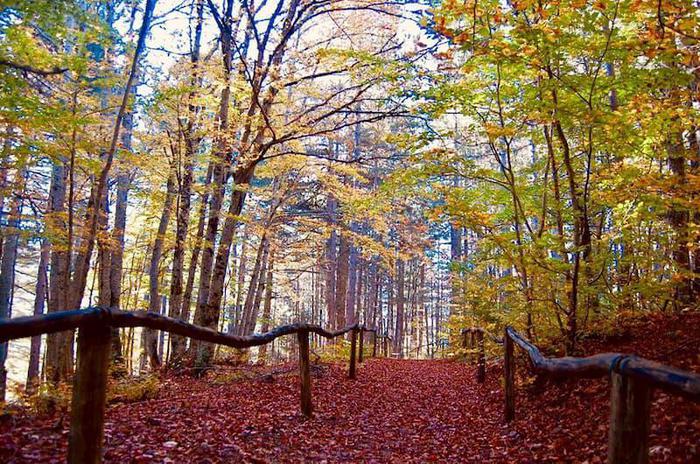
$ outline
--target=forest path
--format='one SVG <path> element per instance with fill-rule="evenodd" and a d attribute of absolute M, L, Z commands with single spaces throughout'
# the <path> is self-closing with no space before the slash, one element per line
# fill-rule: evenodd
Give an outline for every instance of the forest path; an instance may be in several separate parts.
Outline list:
<path fill-rule="evenodd" d="M 292 462 L 456 462 L 504 462 L 514 437 L 502 423 L 500 389 L 495 378 L 483 385 L 476 384 L 474 368 L 461 363 L 443 361 L 370 359 L 361 364 L 355 380 L 348 380 L 345 366 L 325 366 L 312 379 L 314 417 L 309 421 L 300 414 L 298 403 L 298 380 L 295 372 L 270 382 L 263 379 L 222 385 L 206 395 L 180 405 L 169 402 L 160 406 L 170 411 L 158 413 L 155 409 L 125 405 L 114 411 L 113 429 L 121 429 L 129 423 L 128 418 L 121 424 L 120 418 L 137 408 L 145 423 L 157 420 L 151 435 L 123 437 L 130 443 L 128 449 L 138 446 L 147 451 L 162 449 L 164 442 L 177 441 L 180 453 L 167 453 L 177 462 L 182 459 L 198 462 L 206 456 L 213 461 Z M 114 433 L 104 449 L 123 448 L 126 443 L 116 442 Z M 184 412 L 190 419 L 176 417 Z"/>
<path fill-rule="evenodd" d="M 493 381 L 481 386 L 475 382 L 473 368 L 462 363 L 439 361 L 369 359 L 360 365 L 355 381 L 348 379 L 345 365 L 323 365 L 312 370 L 314 417 L 309 420 L 300 414 L 298 376 L 293 364 L 288 375 L 260 376 L 239 380 L 236 374 L 220 374 L 216 379 L 197 380 L 186 377 L 167 380 L 155 399 L 131 403 L 118 403 L 108 406 L 105 428 L 105 462 L 202 463 L 235 462 L 398 462 L 455 461 L 468 462 L 501 461 L 506 451 L 507 430 L 501 422 L 498 386 Z M 0 422 L 0 462 L 60 462 L 64 461 L 68 417 L 53 416 L 44 418 L 15 418 L 13 424 Z"/>
<path fill-rule="evenodd" d="M 462 362 L 418 360 L 368 359 L 360 366 L 355 380 L 347 379 L 346 365 L 324 365 L 313 369 L 313 389 L 314 418 L 306 420 L 299 411 L 299 386 L 295 363 L 288 366 L 290 373 L 271 377 L 254 370 L 225 371 L 212 378 L 197 380 L 186 377 L 166 379 L 155 399 L 131 403 L 118 403 L 108 406 L 105 428 L 105 462 L 110 463 L 366 462 L 371 463 L 443 462 L 478 463 L 563 462 L 605 462 L 608 406 L 608 384 L 599 380 L 539 385 L 537 395 L 519 388 L 517 420 L 507 426 L 503 422 L 500 365 L 488 366 L 486 384 L 475 382 L 475 368 Z M 64 462 L 68 420 L 66 415 L 41 418 L 22 416 L 0 421 L 0 462 Z M 656 413 L 650 443 L 664 454 L 652 454 L 652 462 L 687 462 L 688 449 L 700 434 L 700 425 L 692 423 L 697 411 L 662 394 L 655 399 L 676 414 L 675 418 Z"/>

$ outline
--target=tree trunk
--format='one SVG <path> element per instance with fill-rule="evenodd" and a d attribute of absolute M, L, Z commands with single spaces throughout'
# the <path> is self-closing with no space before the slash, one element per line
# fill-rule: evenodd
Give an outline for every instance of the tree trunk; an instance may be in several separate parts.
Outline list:
<path fill-rule="evenodd" d="M 272 307 L 272 298 L 273 292 L 272 288 L 273 284 L 273 277 L 274 259 L 272 251 L 269 252 L 268 263 L 266 272 L 265 293 L 263 308 L 261 332 L 264 333 L 270 330 L 272 313 L 271 309 Z M 258 363 L 264 365 L 267 360 L 267 344 L 265 344 L 260 347 L 258 354 Z"/>
<path fill-rule="evenodd" d="M 0 262 L 0 321 L 11 318 L 15 274 L 15 268 L 19 244 L 21 219 L 22 199 L 25 183 L 25 169 L 19 169 L 16 174 L 15 187 L 15 194 L 11 200 L 7 226 L 4 235 L 4 240 Z M 0 402 L 5 401 L 7 371 L 5 365 L 7 357 L 8 342 L 0 343 Z"/>
<path fill-rule="evenodd" d="M 385 328 L 385 334 L 390 337 L 393 329 L 395 329 L 394 322 L 394 305 L 395 307 L 394 279 L 389 275 L 387 275 L 387 283 L 386 287 L 387 291 L 387 310 Z"/>
<path fill-rule="evenodd" d="M 196 127 L 197 108 L 195 102 L 197 94 L 195 90 L 191 90 L 188 95 L 188 119 L 182 134 L 185 141 L 185 156 L 183 161 L 182 174 L 179 184 L 176 223 L 176 233 L 173 257 L 170 296 L 170 317 L 186 320 L 182 315 L 188 316 L 189 311 L 184 311 L 183 304 L 189 305 L 189 299 L 185 301 L 183 288 L 185 251 L 190 214 L 194 163 L 194 158 L 199 145 L 199 139 L 195 133 Z M 192 72 L 190 79 L 190 84 L 193 89 L 197 88 L 201 81 L 199 73 L 199 68 L 204 2 L 197 1 L 197 15 L 190 57 Z M 186 341 L 184 337 L 170 335 L 171 348 L 169 364 L 174 365 L 179 364 L 186 348 Z"/>
<path fill-rule="evenodd" d="M 197 324 L 209 327 L 213 323 L 215 328 L 219 319 L 211 316 L 211 306 L 209 302 L 215 253 L 214 245 L 216 241 L 225 186 L 228 181 L 229 173 L 228 169 L 230 148 L 228 129 L 229 111 L 231 96 L 231 82 L 232 38 L 230 29 L 221 29 L 221 49 L 223 61 L 224 80 L 225 84 L 221 92 L 219 108 L 216 121 L 217 131 L 214 143 L 214 157 L 212 163 L 212 173 L 211 194 L 208 219 L 203 244 L 198 297 L 194 319 Z M 208 354 L 212 352 L 209 346 L 200 352 L 201 343 L 193 341 L 190 348 L 196 352 L 196 363 L 207 362 Z M 225 24 L 231 25 L 232 8 L 227 8 L 223 20 Z M 214 297 L 220 303 L 221 295 Z M 226 249 L 226 259 L 230 250 Z M 223 246 L 223 238 L 220 242 L 220 247 Z M 213 280 L 218 279 L 218 274 Z M 226 264 L 224 263 L 224 275 Z"/>
<path fill-rule="evenodd" d="M 690 131 L 689 138 L 689 146 L 691 154 L 691 171 L 694 176 L 700 176 L 700 143 L 698 139 L 698 127 L 693 126 Z M 693 269 L 694 273 L 693 284 L 693 297 L 696 301 L 700 296 L 700 234 L 696 233 L 694 239 L 695 247 L 693 251 Z M 696 227 L 700 223 L 700 210 L 696 210 L 693 214 L 693 222 Z"/>
<path fill-rule="evenodd" d="M 116 309 L 121 309 L 121 295 L 122 287 L 121 283 L 123 268 L 123 260 L 125 240 L 124 238 L 126 225 L 128 198 L 128 194 L 130 187 L 130 175 L 124 172 L 120 172 L 117 177 L 117 186 L 115 210 L 115 219 L 112 234 L 112 247 L 110 274 L 110 294 L 109 307 Z M 121 341 L 118 328 L 112 328 L 112 338 L 111 361 L 114 366 L 122 366 L 124 361 L 122 350 Z M 133 116 L 130 115 L 124 120 L 128 122 L 129 129 L 125 131 L 125 136 L 131 137 L 131 129 L 133 125 Z M 124 146 L 130 147 L 130 139 L 129 144 Z"/>
<path fill-rule="evenodd" d="M 393 350 L 397 353 L 399 358 L 403 357 L 404 318 L 405 296 L 404 292 L 405 268 L 405 262 L 401 259 L 397 259 L 397 279 L 396 283 L 397 287 L 396 316 L 396 321 L 393 344 Z"/>
<path fill-rule="evenodd" d="M 123 271 L 123 261 L 128 201 L 128 195 L 131 184 L 131 179 L 125 165 L 121 166 L 116 178 L 117 184 L 114 225 L 112 232 L 112 246 L 110 274 L 110 296 L 109 307 L 121 310 L 122 275 Z M 118 368 L 112 370 L 113 374 L 125 367 L 119 328 L 112 328 L 111 332 L 112 336 L 111 362 L 113 366 Z M 125 150 L 131 150 L 134 121 L 133 112 L 125 113 L 123 124 L 122 145 Z"/>
<path fill-rule="evenodd" d="M 345 326 L 347 322 L 346 315 L 346 307 L 348 287 L 349 265 L 350 244 L 346 235 L 341 233 L 339 240 L 339 248 L 337 262 L 337 273 L 335 299 L 336 299 L 335 314 L 336 330 Z"/>
<path fill-rule="evenodd" d="M 50 251 L 48 239 L 44 238 L 41 243 L 40 257 L 37 274 L 37 279 L 35 288 L 34 315 L 40 315 L 44 313 L 45 306 L 45 302 L 47 298 L 48 284 L 48 278 L 47 274 Z M 35 392 L 39 384 L 40 368 L 41 336 L 33 336 L 31 340 L 27 377 L 26 388 L 27 393 L 31 394 Z"/>
<path fill-rule="evenodd" d="M 326 209 L 328 217 L 329 225 L 332 229 L 325 245 L 325 259 L 324 268 L 326 296 L 326 308 L 329 327 L 333 328 L 337 327 L 336 320 L 336 288 L 337 258 L 337 248 L 338 238 L 337 233 L 334 228 L 337 203 L 334 198 L 329 197 L 327 201 L 327 207 Z"/>
<path fill-rule="evenodd" d="M 355 309 L 357 301 L 356 295 L 358 283 L 357 274 L 357 251 L 354 246 L 350 245 L 349 247 L 348 266 L 348 284 L 346 296 L 345 318 L 348 325 L 355 324 L 356 320 L 355 315 Z"/>
<path fill-rule="evenodd" d="M 669 221 L 675 233 L 675 238 L 672 253 L 672 259 L 676 266 L 679 277 L 676 287 L 675 299 L 681 306 L 685 307 L 693 304 L 691 276 L 692 273 L 688 243 L 688 233 L 689 213 L 687 209 L 681 206 L 673 205 L 669 208 Z M 686 159 L 681 134 L 673 132 L 672 138 L 667 145 L 669 168 L 672 174 L 674 182 L 674 190 L 680 191 L 687 182 L 686 175 Z"/>
<path fill-rule="evenodd" d="M 226 271 L 228 266 L 231 246 L 238 222 L 238 217 L 242 210 L 247 187 L 253 172 L 244 170 L 241 174 L 234 175 L 234 186 L 227 216 L 223 226 L 215 263 L 212 271 L 208 297 L 206 305 L 200 308 L 200 316 L 197 320 L 201 326 L 212 328 L 216 328 L 218 324 L 222 299 L 224 291 Z M 206 366 L 210 362 L 213 352 L 213 346 L 208 343 L 199 343 L 198 347 L 196 361 L 198 367 Z"/>
<path fill-rule="evenodd" d="M 99 231 L 97 239 L 98 251 L 97 259 L 98 295 L 98 305 L 102 307 L 109 307 L 111 302 L 111 292 L 110 288 L 111 280 L 111 258 L 112 256 L 108 230 L 109 226 L 108 222 L 109 216 L 108 206 L 109 202 L 109 193 L 107 190 L 101 200 L 98 223 Z"/>
<path fill-rule="evenodd" d="M 453 314 L 459 305 L 460 299 L 461 276 L 460 267 L 462 260 L 462 228 L 453 223 L 450 223 L 450 246 L 451 268 L 452 268 L 450 278 L 451 289 L 450 314 Z M 458 185 L 458 181 L 455 179 L 455 185 Z"/>
<path fill-rule="evenodd" d="M 358 261 L 356 274 L 357 274 L 356 280 L 357 282 L 356 286 L 355 299 L 355 307 L 353 311 L 353 321 L 358 322 L 361 318 L 363 324 L 367 325 L 366 308 L 365 310 L 365 314 L 361 314 L 364 306 L 365 309 L 367 306 L 362 304 L 363 292 L 364 287 L 363 283 L 364 275 L 364 265 L 365 263 L 361 260 Z"/>
<path fill-rule="evenodd" d="M 69 281 L 70 253 L 69 255 L 70 235 L 66 236 L 55 236 L 51 242 L 51 249 L 48 312 L 50 313 L 69 309 L 67 299 L 68 295 L 66 291 Z M 73 369 L 73 344 L 74 330 L 47 335 L 45 370 L 46 379 L 54 384 L 68 379 Z M 64 217 L 66 210 L 66 185 L 68 173 L 65 162 L 57 161 L 53 166 L 49 202 L 49 213 L 46 220 L 48 229 L 64 232 L 68 230 Z"/>
<path fill-rule="evenodd" d="M 165 234 L 166 234 L 172 208 L 175 191 L 174 187 L 175 175 L 172 171 L 168 178 L 166 189 L 166 195 L 156 237 L 154 243 L 149 268 L 149 311 L 155 313 L 160 313 L 161 304 L 161 300 L 159 292 L 159 281 L 160 277 L 159 268 L 161 261 Z M 161 366 L 161 361 L 158 355 L 158 342 L 157 331 L 147 328 L 144 331 L 144 350 L 149 362 L 151 369 L 156 369 Z"/>
<path fill-rule="evenodd" d="M 2 159 L 0 162 L 0 211 L 5 211 L 5 196 L 7 185 L 7 176 L 9 156 L 12 144 L 12 136 L 13 132 L 9 127 L 5 134 L 3 145 Z M 2 229 L 0 229 L 0 260 L 2 256 L 2 247 L 4 239 L 4 233 Z"/>
<path fill-rule="evenodd" d="M 139 62 L 145 48 L 145 42 L 155 7 L 156 0 L 146 0 L 142 23 L 134 55 L 116 119 L 109 146 L 105 154 L 105 162 L 98 178 L 93 186 L 87 206 L 84 223 L 85 231 L 82 242 L 75 259 L 75 266 L 71 265 L 73 201 L 73 191 L 75 184 L 72 180 L 75 154 L 73 149 L 70 158 L 71 189 L 68 210 L 68 225 L 61 219 L 66 210 L 66 178 L 68 172 L 64 161 L 57 162 L 53 167 L 49 209 L 53 217 L 50 222 L 55 229 L 66 234 L 52 244 L 50 281 L 49 312 L 78 308 L 81 304 L 87 280 L 92 253 L 98 229 L 98 219 L 103 198 L 106 194 L 108 177 L 116 152 L 122 126 L 127 110 L 130 94 L 139 69 Z M 64 333 L 52 334 L 47 337 L 46 369 L 47 379 L 55 383 L 67 379 L 72 371 L 73 365 L 73 330 Z M 74 271 L 72 280 L 69 272 L 72 267 Z"/>
<path fill-rule="evenodd" d="M 260 275 L 258 279 L 258 286 L 254 298 L 252 316 L 247 332 L 247 334 L 251 334 L 255 332 L 255 328 L 257 324 L 258 316 L 263 297 L 264 292 L 266 285 L 266 281 L 264 277 L 266 273 L 269 251 L 269 242 L 267 242 L 265 247 L 262 266 L 260 271 Z"/>
<path fill-rule="evenodd" d="M 242 227 L 240 235 L 241 239 L 241 245 L 240 256 L 238 262 L 235 307 L 236 319 L 235 317 L 233 332 L 235 333 L 236 329 L 240 326 L 243 318 L 243 297 L 245 285 L 245 278 L 247 266 L 247 256 L 246 229 Z"/>
<path fill-rule="evenodd" d="M 260 242 L 256 256 L 254 267 L 252 271 L 251 278 L 244 305 L 242 323 L 239 327 L 237 333 L 239 335 L 249 335 L 254 329 L 257 316 L 254 312 L 256 295 L 260 280 L 264 271 L 264 262 L 267 245 L 267 236 L 263 235 Z"/>
<path fill-rule="evenodd" d="M 202 195 L 199 211 L 199 215 L 197 231 L 188 270 L 188 276 L 185 288 L 181 310 L 181 319 L 185 321 L 189 321 L 193 290 L 199 256 L 201 251 L 207 213 L 209 194 L 207 189 Z M 206 181 L 206 185 L 210 184 L 212 173 L 212 168 L 210 164 L 207 174 Z"/>
<path fill-rule="evenodd" d="M 553 123 L 553 130 L 556 135 L 561 147 L 563 166 L 567 176 L 569 192 L 573 214 L 573 242 L 575 246 L 573 261 L 573 270 L 571 270 L 571 284 L 567 290 L 569 306 L 567 313 L 567 335 L 566 352 L 571 355 L 575 352 L 578 326 L 577 316 L 578 306 L 578 295 L 581 261 L 582 257 L 585 264 L 585 275 L 590 276 L 590 261 L 592 253 L 591 233 L 589 223 L 586 191 L 582 192 L 578 184 L 569 143 L 561 123 L 556 117 L 556 107 L 558 103 L 558 96 L 556 90 L 552 89 L 551 93 L 552 101 L 555 106 L 555 119 Z M 554 79 L 553 72 L 548 68 L 549 79 Z"/>

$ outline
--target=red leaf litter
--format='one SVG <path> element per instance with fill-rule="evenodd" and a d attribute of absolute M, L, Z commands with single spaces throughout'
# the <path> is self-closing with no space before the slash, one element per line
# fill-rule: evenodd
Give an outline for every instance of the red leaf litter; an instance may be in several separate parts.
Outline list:
<path fill-rule="evenodd" d="M 332 365 L 313 370 L 314 417 L 306 420 L 299 411 L 297 375 L 261 376 L 219 384 L 185 377 L 167 379 L 157 399 L 108 406 L 105 432 L 104 463 L 218 463 L 315 462 L 408 463 L 431 462 L 490 463 L 605 463 L 606 456 L 609 407 L 609 387 L 607 379 L 548 382 L 520 377 L 515 422 L 504 424 L 500 363 L 489 364 L 486 384 L 476 384 L 474 367 L 461 362 L 418 360 L 371 359 L 362 364 L 356 380 L 347 380 L 344 365 Z M 586 352 L 629 351 L 686 369 L 699 370 L 700 318 L 696 314 L 647 320 L 625 327 L 622 335 L 614 339 L 585 341 Z M 650 449 L 651 462 L 700 463 L 700 404 L 657 391 L 654 395 Z M 38 417 L 23 413 L 5 417 L 0 423 L 0 463 L 56 463 L 65 461 L 69 417 L 61 415 Z M 518 364 L 519 373 L 524 374 L 524 364 Z"/>

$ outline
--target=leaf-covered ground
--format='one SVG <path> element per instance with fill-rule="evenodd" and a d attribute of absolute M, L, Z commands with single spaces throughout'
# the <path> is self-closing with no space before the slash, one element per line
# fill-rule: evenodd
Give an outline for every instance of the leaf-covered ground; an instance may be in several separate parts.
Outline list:
<path fill-rule="evenodd" d="M 322 366 L 314 370 L 313 387 L 315 414 L 311 421 L 302 417 L 298 408 L 298 386 L 295 374 L 273 376 L 255 375 L 243 380 L 220 382 L 184 378 L 168 379 L 155 400 L 110 405 L 107 415 L 105 461 L 113 463 L 138 462 L 192 462 L 196 463 L 233 462 L 484 462 L 504 463 L 527 462 L 604 462 L 608 419 L 608 385 L 606 380 L 548 383 L 522 378 L 517 403 L 517 420 L 509 425 L 503 423 L 499 364 L 490 364 L 485 385 L 476 384 L 474 368 L 459 362 L 376 359 L 363 363 L 356 380 L 347 380 L 343 366 Z M 698 316 L 651 321 L 629 327 L 616 340 L 588 340 L 588 350 L 631 351 L 685 368 L 698 369 Z M 651 441 L 652 462 L 700 463 L 700 406 L 659 392 L 654 399 Z M 0 462 L 64 462 L 68 421 L 65 416 L 35 417 L 17 413 L 0 422 Z"/>

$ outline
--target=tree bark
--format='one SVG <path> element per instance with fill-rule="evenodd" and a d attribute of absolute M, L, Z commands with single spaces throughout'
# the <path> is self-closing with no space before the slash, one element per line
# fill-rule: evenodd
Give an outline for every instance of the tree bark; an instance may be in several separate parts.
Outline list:
<path fill-rule="evenodd" d="M 112 247 L 110 274 L 110 294 L 109 307 L 117 309 L 121 309 L 121 300 L 124 247 L 128 200 L 128 194 L 130 187 L 130 177 L 128 173 L 124 172 L 120 172 L 117 176 L 117 185 L 115 209 L 115 220 L 112 235 L 113 249 Z M 111 359 L 112 364 L 122 366 L 124 361 L 120 336 L 118 328 L 112 328 L 112 340 Z M 124 120 L 128 122 L 129 129 L 125 131 L 125 137 L 128 133 L 128 145 L 124 145 L 130 148 L 130 144 L 131 132 L 133 124 L 133 116 L 130 115 Z"/>
<path fill-rule="evenodd" d="M 108 206 L 109 202 L 109 191 L 107 190 L 101 200 L 98 223 L 99 230 L 97 238 L 98 251 L 97 260 L 98 269 L 96 271 L 98 279 L 98 305 L 108 307 L 111 302 L 111 292 L 110 288 L 111 280 L 111 258 L 112 256 L 108 230 L 109 226 L 108 222 L 109 216 Z"/>
<path fill-rule="evenodd" d="M 214 246 L 218 231 L 225 186 L 228 181 L 230 171 L 228 167 L 229 161 L 230 146 L 228 130 L 229 111 L 231 96 L 232 42 L 230 26 L 231 22 L 232 8 L 226 8 L 223 20 L 229 27 L 221 30 L 221 46 L 223 71 L 225 84 L 221 92 L 219 108 L 217 115 L 217 132 L 213 144 L 215 148 L 212 164 L 212 176 L 209 212 L 204 238 L 200 271 L 199 289 L 194 319 L 195 323 L 209 327 L 213 321 L 216 327 L 216 322 L 210 313 L 209 296 L 212 283 L 212 274 L 214 265 L 215 251 Z M 196 353 L 196 363 L 205 362 L 206 354 L 211 352 L 210 346 L 200 353 L 200 343 L 194 342 L 190 346 Z M 227 258 L 229 250 L 226 251 Z"/>
<path fill-rule="evenodd" d="M 35 288 L 34 315 L 40 315 L 44 313 L 46 298 L 47 300 L 48 282 L 48 276 L 47 274 L 50 251 L 48 239 L 44 238 L 41 243 L 40 257 L 37 274 L 37 279 Z M 31 394 L 35 392 L 40 380 L 40 366 L 41 336 L 36 336 L 31 338 L 26 387 L 27 393 Z"/>
<path fill-rule="evenodd" d="M 355 324 L 356 320 L 355 315 L 356 314 L 355 310 L 357 302 L 358 302 L 356 293 L 357 293 L 358 282 L 357 273 L 357 250 L 350 243 L 348 258 L 348 280 L 346 296 L 345 318 L 348 324 Z"/>
<path fill-rule="evenodd" d="M 396 283 L 397 287 L 396 310 L 396 322 L 394 334 L 393 347 L 394 352 L 397 353 L 399 358 L 402 358 L 404 354 L 403 348 L 404 328 L 405 293 L 405 264 L 403 259 L 397 259 L 397 278 Z"/>
<path fill-rule="evenodd" d="M 337 258 L 337 232 L 332 230 L 329 237 L 326 242 L 325 247 L 325 261 L 324 266 L 325 284 L 326 308 L 329 326 L 332 328 L 337 328 L 336 317 L 336 280 Z"/>
<path fill-rule="evenodd" d="M 349 265 L 350 244 L 346 234 L 341 233 L 339 240 L 339 248 L 337 260 L 337 271 L 335 289 L 336 287 L 335 298 L 335 328 L 339 329 L 345 326 L 347 322 L 346 315 L 346 310 L 348 287 Z"/>
<path fill-rule="evenodd" d="M 700 142 L 698 139 L 698 127 L 693 126 L 690 131 L 689 138 L 689 146 L 691 154 L 691 159 L 690 163 L 691 167 L 691 171 L 694 176 L 700 176 Z M 697 299 L 700 298 L 700 234 L 696 233 L 694 239 L 693 239 L 695 246 L 693 253 L 693 269 L 694 273 L 693 282 L 693 298 Z M 693 214 L 693 221 L 695 225 L 700 224 L 700 211 L 695 211 Z"/>
<path fill-rule="evenodd" d="M 689 211 L 682 206 L 672 205 L 669 209 L 668 217 L 675 234 L 675 238 L 672 253 L 672 259 L 680 276 L 676 285 L 676 293 L 675 298 L 679 304 L 684 307 L 693 304 L 690 256 L 688 244 L 688 233 Z M 672 131 L 672 139 L 667 143 L 668 161 L 669 166 L 674 182 L 674 188 L 680 191 L 687 182 L 686 175 L 686 159 L 684 155 L 684 147 L 682 141 L 682 135 L 676 131 Z"/>
<path fill-rule="evenodd" d="M 238 261 L 237 274 L 236 297 L 235 303 L 236 313 L 236 318 L 234 324 L 234 333 L 240 325 L 243 318 L 243 299 L 245 284 L 245 277 L 247 270 L 247 260 L 248 258 L 247 253 L 246 228 L 241 228 L 240 238 L 241 236 L 241 247 L 240 256 Z"/>
<path fill-rule="evenodd" d="M 267 247 L 267 236 L 263 235 L 260 242 L 251 276 L 251 279 L 246 297 L 243 310 L 243 317 L 241 326 L 238 329 L 238 335 L 248 335 L 254 330 L 257 317 L 255 313 L 255 302 L 260 280 L 261 280 L 264 272 L 264 267 L 265 255 Z"/>
<path fill-rule="evenodd" d="M 190 215 L 194 160 L 199 144 L 199 139 L 195 133 L 196 127 L 197 108 L 195 102 L 197 94 L 195 90 L 191 90 L 188 95 L 188 118 L 186 124 L 182 129 L 182 134 L 185 141 L 185 153 L 178 190 L 175 245 L 174 243 L 169 309 L 171 317 L 183 320 L 184 288 L 183 289 L 185 252 Z M 192 68 L 190 83 L 192 89 L 197 88 L 201 81 L 199 74 L 199 65 L 204 5 L 203 0 L 198 0 L 196 5 L 197 13 L 192 49 L 190 55 L 190 61 Z M 174 365 L 179 364 L 186 347 L 186 341 L 183 337 L 170 336 L 171 347 L 169 364 Z"/>
<path fill-rule="evenodd" d="M 274 258 L 272 250 L 269 254 L 266 273 L 265 290 L 265 294 L 263 308 L 261 332 L 264 333 L 270 330 L 272 312 L 273 278 Z M 267 360 L 267 345 L 265 344 L 260 347 L 258 354 L 258 363 L 264 365 Z"/>
<path fill-rule="evenodd" d="M 159 292 L 159 282 L 160 278 L 159 267 L 162 255 L 164 240 L 170 218 L 175 190 L 174 188 L 175 178 L 174 172 L 171 172 L 168 178 L 166 186 L 166 195 L 156 237 L 154 243 L 149 268 L 149 312 L 160 313 L 161 307 L 161 300 Z M 151 369 L 156 369 L 160 367 L 161 361 L 158 355 L 158 340 L 156 331 L 152 329 L 144 329 L 144 350 L 149 362 Z"/>
<path fill-rule="evenodd" d="M 25 186 L 25 169 L 18 169 L 15 182 L 15 194 L 10 203 L 7 228 L 5 229 L 4 240 L 0 262 L 0 321 L 11 318 L 16 262 L 19 244 L 21 219 L 22 199 Z M 0 343 L 0 402 L 5 401 L 7 371 L 5 365 L 7 357 L 8 342 Z"/>
<path fill-rule="evenodd" d="M 460 268 L 462 260 L 462 228 L 453 223 L 450 223 L 450 245 L 451 269 L 450 281 L 451 289 L 450 314 L 453 314 L 459 304 L 460 300 L 461 275 Z M 455 185 L 458 185 L 458 181 L 455 178 Z"/>
<path fill-rule="evenodd" d="M 192 302 L 192 296 L 196 274 L 197 266 L 201 252 L 208 207 L 209 192 L 206 189 L 202 196 L 199 211 L 199 215 L 197 231 L 188 269 L 188 276 L 183 297 L 183 301 L 181 309 L 181 319 L 187 321 L 190 319 L 190 310 Z M 211 182 L 212 169 L 211 164 L 207 172 L 206 185 Z"/>
<path fill-rule="evenodd" d="M 221 303 L 224 291 L 226 271 L 228 266 L 230 251 L 239 216 L 242 210 L 248 184 L 252 171 L 243 173 L 242 177 L 237 173 L 234 177 L 234 186 L 227 216 L 223 226 L 215 263 L 211 277 L 207 302 L 205 306 L 200 308 L 199 324 L 205 327 L 216 328 L 219 320 Z M 213 345 L 203 343 L 198 345 L 196 361 L 197 367 L 203 367 L 210 362 L 213 352 Z"/>
<path fill-rule="evenodd" d="M 110 295 L 109 304 L 111 308 L 121 309 L 122 276 L 123 270 L 123 262 L 128 201 L 128 196 L 131 185 L 131 177 L 125 166 L 121 166 L 116 178 L 117 186 L 116 195 L 114 225 L 112 232 L 112 241 L 111 262 L 109 279 Z M 112 370 L 113 374 L 125 367 L 119 328 L 112 328 L 111 341 L 112 341 L 111 358 L 112 365 L 119 368 Z M 122 145 L 125 150 L 131 150 L 134 121 L 133 110 L 125 114 L 123 122 Z"/>
<path fill-rule="evenodd" d="M 262 266 L 260 271 L 260 275 L 258 281 L 258 287 L 257 287 L 254 299 L 252 315 L 248 329 L 248 334 L 254 333 L 257 322 L 263 296 L 266 285 L 266 281 L 263 277 L 265 276 L 268 263 L 269 249 L 269 242 L 267 242 L 265 247 Z"/>
<path fill-rule="evenodd" d="M 48 312 L 51 313 L 68 309 L 66 289 L 69 283 L 69 270 L 70 262 L 69 247 L 70 235 L 62 237 L 54 232 L 51 244 L 51 256 L 49 288 Z M 46 357 L 45 364 L 45 376 L 48 381 L 54 383 L 65 380 L 70 376 L 73 366 L 73 344 L 74 330 L 47 335 Z M 53 166 L 49 200 L 49 213 L 46 220 L 48 229 L 57 231 L 66 232 L 68 228 L 65 222 L 64 217 L 66 210 L 66 185 L 68 173 L 65 162 L 61 161 L 56 161 Z"/>

